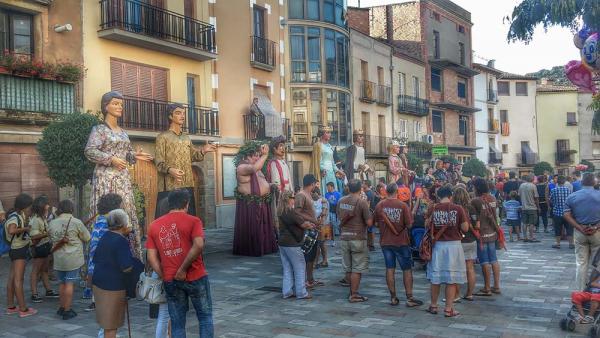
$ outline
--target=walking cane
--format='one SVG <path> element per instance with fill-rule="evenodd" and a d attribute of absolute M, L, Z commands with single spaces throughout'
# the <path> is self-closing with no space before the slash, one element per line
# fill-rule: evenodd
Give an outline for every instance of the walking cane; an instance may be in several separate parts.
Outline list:
<path fill-rule="evenodd" d="M 130 318 L 128 304 L 128 300 L 126 297 L 126 312 L 127 318 L 128 330 L 128 334 L 129 338 L 131 338 L 132 337 L 131 333 Z"/>

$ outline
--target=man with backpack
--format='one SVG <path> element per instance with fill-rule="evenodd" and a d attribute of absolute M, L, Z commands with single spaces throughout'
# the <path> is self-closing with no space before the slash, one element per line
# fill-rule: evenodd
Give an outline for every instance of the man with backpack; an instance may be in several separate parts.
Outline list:
<path fill-rule="evenodd" d="M 373 223 L 379 226 L 381 234 L 380 243 L 385 261 L 386 269 L 386 280 L 391 299 L 391 305 L 395 306 L 399 304 L 399 300 L 396 294 L 395 277 L 396 261 L 398 262 L 403 273 L 403 280 L 406 296 L 406 307 L 422 306 L 423 302 L 414 298 L 412 293 L 413 283 L 412 268 L 413 264 L 410 243 L 409 229 L 411 228 L 413 220 L 408 205 L 397 198 L 397 193 L 398 187 L 394 182 L 386 186 L 386 191 L 389 197 L 378 203 L 375 209 L 373 217 Z"/>

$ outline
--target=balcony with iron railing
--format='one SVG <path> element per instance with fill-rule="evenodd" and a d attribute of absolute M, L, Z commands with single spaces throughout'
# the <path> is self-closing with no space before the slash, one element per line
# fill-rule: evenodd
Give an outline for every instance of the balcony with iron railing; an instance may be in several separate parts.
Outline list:
<path fill-rule="evenodd" d="M 252 66 L 258 68 L 269 71 L 273 71 L 275 67 L 276 57 L 276 42 L 257 36 L 251 36 L 252 48 L 251 59 L 250 61 Z"/>
<path fill-rule="evenodd" d="M 517 153 L 516 155 L 517 161 L 517 165 L 520 166 L 532 166 L 538 163 L 539 161 L 539 157 L 537 153 L 531 152 L 526 152 L 522 153 Z"/>
<path fill-rule="evenodd" d="M 428 161 L 432 159 L 432 145 L 424 142 L 418 141 L 414 142 L 408 142 L 408 153 L 413 155 L 418 158 L 425 161 Z"/>
<path fill-rule="evenodd" d="M 360 83 L 360 95 L 359 99 L 364 102 L 371 103 L 375 102 L 377 98 L 376 99 L 376 95 L 377 87 L 375 83 L 367 80 L 361 80 Z"/>
<path fill-rule="evenodd" d="M 419 98 L 411 96 L 405 95 L 398 95 L 398 113 L 405 113 L 418 116 L 427 116 L 429 113 L 429 101 Z"/>
<path fill-rule="evenodd" d="M 555 154 L 555 159 L 556 165 L 566 165 L 573 164 L 574 162 L 574 155 L 576 151 L 572 150 L 560 150 L 562 151 L 557 151 Z"/>
<path fill-rule="evenodd" d="M 381 85 L 377 85 L 377 104 L 383 106 L 388 106 L 392 105 L 392 94 L 391 87 L 389 86 Z"/>
<path fill-rule="evenodd" d="M 137 0 L 100 0 L 100 29 L 97 33 L 99 37 L 188 58 L 201 61 L 216 59 L 216 44 L 215 29 L 213 25 L 158 7 L 147 4 Z"/>
<path fill-rule="evenodd" d="M 120 118 L 120 124 L 126 128 L 139 130 L 161 132 L 169 129 L 169 121 L 166 113 L 167 107 L 171 102 L 141 98 L 137 97 L 124 96 L 124 113 L 122 118 Z M 205 107 L 184 105 L 186 116 L 184 131 L 192 135 L 219 136 L 219 113 L 217 109 L 209 108 Z"/>
<path fill-rule="evenodd" d="M 274 136 L 266 136 L 269 134 L 266 129 L 265 122 L 265 115 L 258 115 L 251 113 L 249 114 L 243 115 L 245 140 L 265 140 L 274 137 L 282 135 L 289 141 L 289 119 L 283 118 L 278 117 L 281 124 L 279 132 Z"/>
<path fill-rule="evenodd" d="M 67 114 L 76 112 L 76 85 L 72 83 L 63 83 L 56 81 L 30 77 L 24 77 L 8 74 L 0 74 L 0 110 L 11 112 L 18 112 Z M 14 116 L 15 119 L 19 119 L 19 116 Z"/>
<path fill-rule="evenodd" d="M 493 104 L 499 103 L 498 102 L 498 97 L 497 90 L 489 89 L 488 88 L 487 102 Z"/>
<path fill-rule="evenodd" d="M 388 145 L 391 141 L 391 137 L 380 136 L 370 135 L 365 135 L 364 143 L 365 153 L 367 156 L 386 157 L 388 156 L 388 151 L 387 149 Z"/>

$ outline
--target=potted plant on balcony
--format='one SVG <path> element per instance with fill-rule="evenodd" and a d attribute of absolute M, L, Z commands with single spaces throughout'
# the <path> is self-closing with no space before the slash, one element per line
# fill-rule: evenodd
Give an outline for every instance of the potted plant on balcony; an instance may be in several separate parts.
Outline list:
<path fill-rule="evenodd" d="M 12 72 L 12 67 L 14 63 L 15 59 L 13 54 L 7 49 L 5 49 L 0 57 L 0 74 L 11 74 Z"/>
<path fill-rule="evenodd" d="M 38 76 L 39 78 L 47 80 L 56 80 L 56 65 L 48 62 L 42 62 L 38 64 L 37 63 Z"/>
<path fill-rule="evenodd" d="M 31 77 L 38 74 L 35 68 L 34 64 L 31 59 L 25 58 L 15 58 L 14 62 L 12 67 L 13 75 L 21 77 Z"/>
<path fill-rule="evenodd" d="M 84 71 L 82 66 L 69 61 L 65 61 L 67 62 L 58 63 L 56 69 L 55 75 L 57 81 L 65 83 L 75 83 L 79 81 L 83 77 Z"/>

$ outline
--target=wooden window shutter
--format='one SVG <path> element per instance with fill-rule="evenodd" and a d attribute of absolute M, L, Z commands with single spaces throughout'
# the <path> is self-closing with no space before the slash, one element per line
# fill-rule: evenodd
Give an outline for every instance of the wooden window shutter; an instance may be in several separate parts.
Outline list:
<path fill-rule="evenodd" d="M 154 99 L 159 100 L 166 101 L 168 100 L 167 79 L 167 71 L 162 69 L 152 69 L 152 93 Z"/>
<path fill-rule="evenodd" d="M 136 65 L 126 63 L 124 68 L 125 70 L 124 83 L 124 87 L 122 93 L 123 95 L 128 96 L 139 97 L 139 67 Z"/>
<path fill-rule="evenodd" d="M 146 99 L 154 99 L 152 87 L 153 87 L 152 80 L 152 69 L 148 67 L 139 66 L 139 97 Z"/>
<path fill-rule="evenodd" d="M 111 60 L 111 64 L 110 68 L 111 74 L 111 90 L 118 91 L 122 93 L 124 86 L 124 69 L 125 63 L 115 60 Z"/>

